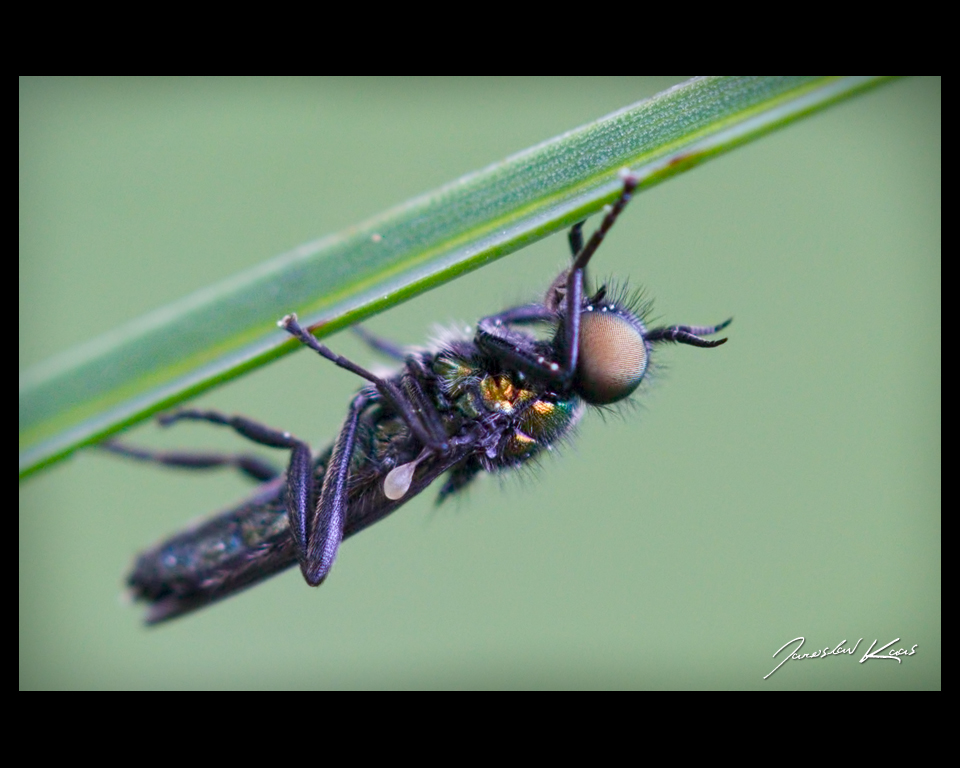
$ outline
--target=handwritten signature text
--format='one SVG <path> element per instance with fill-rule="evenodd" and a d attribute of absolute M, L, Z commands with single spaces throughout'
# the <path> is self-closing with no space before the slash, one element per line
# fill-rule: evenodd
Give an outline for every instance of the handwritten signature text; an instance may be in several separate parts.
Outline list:
<path fill-rule="evenodd" d="M 808 653 L 799 653 L 805 642 L 805 638 L 800 636 L 786 643 L 772 655 L 776 658 L 791 645 L 796 644 L 772 671 L 762 678 L 765 680 L 775 673 L 782 666 L 788 661 L 848 655 L 853 656 L 863 639 L 859 639 L 853 647 L 845 647 L 847 640 L 843 640 L 832 649 L 828 646 Z M 918 644 L 914 644 L 909 650 L 902 648 L 891 650 L 888 654 L 883 654 L 884 651 L 900 641 L 899 637 L 874 651 L 878 641 L 874 640 L 870 647 L 858 662 L 862 664 L 871 659 L 884 659 L 895 660 L 901 664 L 903 656 L 911 656 L 915 654 Z"/>

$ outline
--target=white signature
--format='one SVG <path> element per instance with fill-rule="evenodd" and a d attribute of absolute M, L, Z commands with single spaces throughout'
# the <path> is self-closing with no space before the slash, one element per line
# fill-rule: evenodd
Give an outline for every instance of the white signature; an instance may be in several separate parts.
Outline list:
<path fill-rule="evenodd" d="M 805 642 L 805 638 L 801 636 L 786 643 L 772 655 L 774 659 L 792 643 L 798 643 L 769 674 L 763 677 L 764 681 L 788 661 L 847 655 L 853 656 L 863 637 L 851 648 L 844 647 L 847 641 L 843 640 L 831 650 L 829 646 L 815 650 L 810 653 L 799 653 Z M 879 648 L 874 654 L 874 649 L 878 641 L 874 640 L 869 649 L 858 662 L 862 664 L 870 659 L 890 659 L 902 663 L 901 657 L 914 655 L 919 644 L 915 644 L 908 650 L 901 648 L 892 650 L 887 654 L 882 654 L 886 649 L 900 641 L 899 637 Z"/>

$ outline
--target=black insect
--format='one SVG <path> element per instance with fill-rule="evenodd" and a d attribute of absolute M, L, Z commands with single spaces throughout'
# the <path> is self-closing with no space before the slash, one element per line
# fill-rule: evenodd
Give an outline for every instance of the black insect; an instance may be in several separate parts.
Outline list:
<path fill-rule="evenodd" d="M 621 194 L 585 246 L 579 223 L 568 233 L 573 263 L 552 282 L 542 303 L 519 306 L 480 320 L 474 339 L 451 340 L 432 350 L 404 354 L 399 348 L 361 332 L 370 345 L 403 363 L 398 373 L 383 379 L 327 349 L 289 315 L 278 324 L 321 356 L 370 382 L 353 397 L 345 422 L 334 444 L 314 457 L 308 445 L 287 432 L 271 429 L 244 417 L 199 410 L 184 410 L 159 418 L 164 425 L 183 420 L 198 420 L 228 426 L 257 444 L 290 450 L 290 462 L 283 476 L 256 458 L 229 455 L 152 452 L 108 441 L 105 448 L 131 457 L 174 466 L 195 468 L 230 465 L 265 484 L 244 504 L 176 535 L 140 555 L 128 582 L 135 597 L 150 603 L 146 620 L 150 624 L 175 617 L 228 596 L 298 562 L 306 582 L 316 587 L 328 576 L 342 540 L 385 517 L 447 472 L 439 497 L 441 501 L 464 488 L 479 472 L 499 472 L 528 462 L 567 434 L 587 405 L 605 406 L 625 399 L 642 383 L 654 345 L 667 341 L 712 348 L 727 341 L 703 339 L 729 325 L 645 328 L 641 309 L 608 294 L 605 285 L 587 296 L 584 275 L 589 260 L 630 199 L 638 180 L 627 174 Z M 531 333 L 530 326 L 546 327 L 546 341 Z"/>

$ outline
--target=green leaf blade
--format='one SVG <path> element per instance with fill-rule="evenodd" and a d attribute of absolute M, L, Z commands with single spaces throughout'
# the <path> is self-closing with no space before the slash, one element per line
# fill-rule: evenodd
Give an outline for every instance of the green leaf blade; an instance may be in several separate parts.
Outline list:
<path fill-rule="evenodd" d="M 20 474 L 21 478 L 83 447 L 298 348 L 275 324 L 279 318 L 293 310 L 322 337 L 571 225 L 600 209 L 617 194 L 619 169 L 628 166 L 640 175 L 645 188 L 813 111 L 881 82 L 874 78 L 715 78 L 692 81 L 539 145 L 396 208 L 347 231 L 309 243 L 242 274 L 179 301 L 20 375 Z"/>

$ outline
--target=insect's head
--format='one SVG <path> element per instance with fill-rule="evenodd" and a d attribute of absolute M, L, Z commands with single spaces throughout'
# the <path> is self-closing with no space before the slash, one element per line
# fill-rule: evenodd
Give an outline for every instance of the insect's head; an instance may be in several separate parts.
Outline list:
<path fill-rule="evenodd" d="M 607 300 L 602 289 L 595 296 L 583 303 L 580 312 L 579 351 L 575 373 L 575 388 L 581 398 L 591 405 L 607 405 L 625 399 L 638 388 L 647 370 L 649 355 L 649 345 L 645 338 L 645 328 L 639 316 L 621 302 Z"/>
<path fill-rule="evenodd" d="M 647 305 L 639 301 L 631 301 L 625 296 L 613 298 L 607 295 L 606 286 L 602 286 L 594 295 L 582 299 L 579 308 L 578 351 L 573 383 L 575 393 L 590 405 L 609 405 L 627 398 L 639 387 L 647 370 L 651 344 L 646 339 L 646 329 L 642 319 L 643 311 Z M 564 270 L 551 286 L 546 299 L 547 305 L 566 313 L 566 306 L 559 306 L 566 292 L 560 283 L 566 283 L 568 271 Z M 562 344 L 565 323 L 560 322 L 557 343 Z"/>
<path fill-rule="evenodd" d="M 621 193 L 587 243 L 582 238 L 583 221 L 573 226 L 568 235 L 573 261 L 552 283 L 543 303 L 559 320 L 554 346 L 559 358 L 564 361 L 567 380 L 575 393 L 589 404 L 600 406 L 616 403 L 630 396 L 640 385 L 648 369 L 650 351 L 655 343 L 670 342 L 708 348 L 722 345 L 727 339 L 709 340 L 704 338 L 726 327 L 732 320 L 713 326 L 693 326 L 679 325 L 648 329 L 642 320 L 648 305 L 623 295 L 611 298 L 603 285 L 592 297 L 586 293 L 586 271 L 589 261 L 631 197 L 639 182 L 638 178 L 627 171 L 622 174 L 623 185 Z"/>
<path fill-rule="evenodd" d="M 730 320 L 715 326 L 673 326 L 648 329 L 644 322 L 644 314 L 649 305 L 615 290 L 610 297 L 604 285 L 591 295 L 586 287 L 586 271 L 591 258 L 630 199 L 640 180 L 635 176 L 625 171 L 621 193 L 607 211 L 600 225 L 585 243 L 582 235 L 583 221 L 574 225 L 568 233 L 572 262 L 550 285 L 542 304 L 518 308 L 480 321 L 476 342 L 486 352 L 551 385 L 561 394 L 574 394 L 590 405 L 604 406 L 620 402 L 637 390 L 648 370 L 650 352 L 656 343 L 670 342 L 702 347 L 716 347 L 727 339 L 711 340 L 705 339 L 728 325 Z M 544 321 L 555 322 L 556 330 L 548 351 L 525 345 L 502 326 Z M 549 362 L 544 352 L 551 352 Z"/>
<path fill-rule="evenodd" d="M 594 405 L 609 405 L 629 397 L 639 386 L 647 370 L 650 347 L 642 317 L 644 307 L 637 301 L 629 301 L 626 296 L 608 298 L 606 286 L 601 286 L 593 296 L 586 296 L 586 270 L 588 263 L 619 214 L 629 201 L 639 180 L 628 172 L 623 175 L 623 189 L 616 203 L 609 207 L 601 225 L 588 242 L 584 243 L 582 235 L 583 221 L 573 226 L 569 234 L 569 243 L 573 258 L 570 267 L 563 270 L 551 284 L 544 299 L 544 305 L 561 318 L 554 344 L 557 350 L 567 351 L 564 357 L 572 363 L 573 389 L 585 402 Z M 568 350 L 569 340 L 573 340 L 576 350 Z M 566 317 L 571 312 L 576 312 L 574 317 Z"/>

